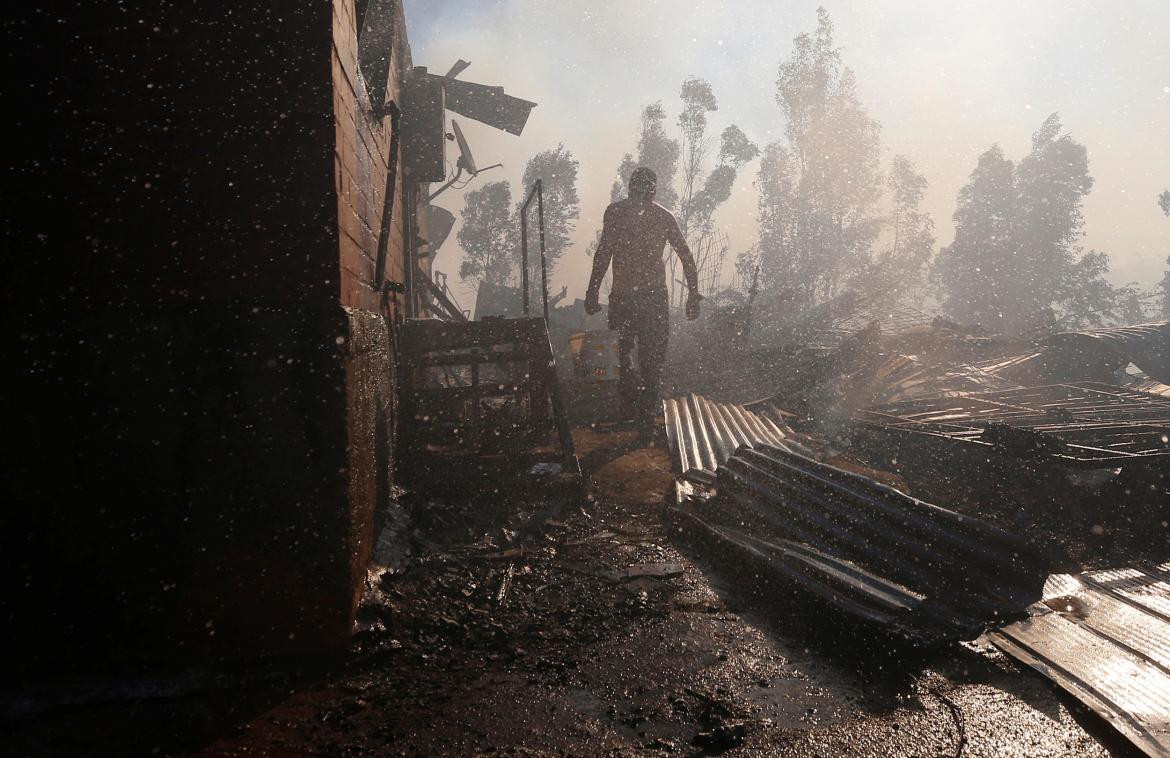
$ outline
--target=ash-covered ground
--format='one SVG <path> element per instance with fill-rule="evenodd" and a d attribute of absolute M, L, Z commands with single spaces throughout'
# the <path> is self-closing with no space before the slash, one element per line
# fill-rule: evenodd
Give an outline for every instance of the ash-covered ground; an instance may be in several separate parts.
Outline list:
<path fill-rule="evenodd" d="M 989 646 L 975 642 L 934 650 L 912 649 L 850 625 L 786 591 L 732 586 L 673 546 L 661 514 L 673 477 L 664 450 L 637 447 L 631 432 L 579 429 L 574 436 L 591 481 L 586 495 L 551 478 L 520 476 L 506 487 L 449 483 L 404 501 L 411 517 L 397 565 L 372 573 L 352 649 L 338 660 L 285 662 L 263 672 L 239 674 L 169 697 L 135 697 L 48 711 L 16 723 L 6 742 L 14 755 L 111 754 L 234 756 L 502 754 L 507 755 L 609 755 L 735 753 L 783 755 L 1121 755 L 1129 749 L 1103 722 Z"/>

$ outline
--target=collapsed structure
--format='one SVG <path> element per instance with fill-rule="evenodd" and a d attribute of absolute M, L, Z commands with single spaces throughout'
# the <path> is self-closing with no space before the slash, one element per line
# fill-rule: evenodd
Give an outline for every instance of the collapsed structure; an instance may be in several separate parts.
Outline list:
<path fill-rule="evenodd" d="M 1166 704 L 1170 587 L 1164 562 L 1170 476 L 1170 322 L 1013 338 L 989 335 L 873 298 L 844 297 L 787 328 L 768 322 L 753 329 L 750 359 L 722 360 L 740 375 L 707 377 L 709 385 L 734 387 L 743 396 L 746 374 L 771 393 L 762 400 L 737 405 L 694 394 L 664 402 L 665 431 L 678 477 L 672 520 L 679 536 L 715 568 L 773 595 L 801 594 L 881 633 L 925 644 L 973 638 L 990 629 L 989 639 L 1019 660 L 1038 668 L 1113 723 L 1140 748 L 1156 755 L 1170 744 L 1170 709 Z M 1138 539 L 1151 534 L 1153 563 L 1135 568 L 1046 577 L 1054 563 L 1073 571 L 1110 561 L 1085 549 L 1085 534 Z M 1106 673 L 1131 670 L 1135 679 L 1118 682 Z"/>

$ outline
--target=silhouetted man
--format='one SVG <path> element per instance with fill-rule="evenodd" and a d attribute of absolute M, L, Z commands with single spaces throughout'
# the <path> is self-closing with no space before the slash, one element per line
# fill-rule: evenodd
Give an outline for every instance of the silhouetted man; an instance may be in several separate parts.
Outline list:
<path fill-rule="evenodd" d="M 609 300 L 608 320 L 610 328 L 618 331 L 621 369 L 620 386 L 623 415 L 637 419 L 642 437 L 647 439 L 654 429 L 669 334 L 669 299 L 663 255 L 664 246 L 668 241 L 681 262 L 689 291 L 686 309 L 688 319 L 695 319 L 699 312 L 698 276 L 694 259 L 672 213 L 653 201 L 656 191 L 656 176 L 649 168 L 639 167 L 630 176 L 628 198 L 611 204 L 605 211 L 601 239 L 597 249 L 584 307 L 591 314 L 599 311 L 599 289 L 612 258 L 613 282 Z M 638 371 L 633 370 L 632 352 L 636 342 L 638 350 Z"/>

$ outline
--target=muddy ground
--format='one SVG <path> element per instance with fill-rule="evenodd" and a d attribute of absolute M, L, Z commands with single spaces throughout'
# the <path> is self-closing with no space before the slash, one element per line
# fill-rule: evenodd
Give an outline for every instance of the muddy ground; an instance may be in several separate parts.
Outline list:
<path fill-rule="evenodd" d="M 637 447 L 629 432 L 585 429 L 575 435 L 592 484 L 585 495 L 553 477 L 523 485 L 474 489 L 468 499 L 466 482 L 428 490 L 429 500 L 405 500 L 413 516 L 407 537 L 412 554 L 385 572 L 373 574 L 352 650 L 340 660 L 284 662 L 274 669 L 230 676 L 187 692 L 53 710 L 17 723 L 6 738 L 7 754 L 258 756 L 439 755 L 637 755 L 735 752 L 791 756 L 1126 755 L 1129 748 L 1104 723 L 986 644 L 972 643 L 931 651 L 906 649 L 785 597 L 763 598 L 743 593 L 674 547 L 660 517 L 672 477 L 664 451 Z"/>

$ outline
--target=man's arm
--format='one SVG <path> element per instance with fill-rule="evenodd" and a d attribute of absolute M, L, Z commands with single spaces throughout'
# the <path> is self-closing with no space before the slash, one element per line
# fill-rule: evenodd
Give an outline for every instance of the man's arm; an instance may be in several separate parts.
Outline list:
<path fill-rule="evenodd" d="M 605 212 L 603 219 L 603 228 L 597 249 L 595 253 L 591 276 L 587 290 L 586 302 L 597 301 L 601 284 L 608 269 L 614 253 L 613 224 L 613 216 L 612 205 Z"/>
<path fill-rule="evenodd" d="M 667 226 L 667 240 L 680 260 L 689 291 L 694 296 L 698 296 L 698 279 L 697 268 L 693 256 L 673 214 L 670 214 Z"/>

